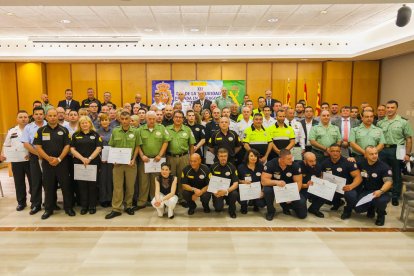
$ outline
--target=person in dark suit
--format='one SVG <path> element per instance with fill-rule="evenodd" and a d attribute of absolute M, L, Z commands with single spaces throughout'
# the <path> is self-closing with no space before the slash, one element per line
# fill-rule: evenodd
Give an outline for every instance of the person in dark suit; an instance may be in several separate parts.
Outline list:
<path fill-rule="evenodd" d="M 276 102 L 276 100 L 272 98 L 272 91 L 270 90 L 266 90 L 265 93 L 265 98 L 266 106 L 268 106 L 273 107 L 275 102 Z"/>
<path fill-rule="evenodd" d="M 138 106 L 138 108 L 143 108 L 147 110 L 147 111 L 149 110 L 149 106 L 148 106 L 141 101 L 142 99 L 142 95 L 138 93 L 135 96 L 135 102 L 131 103 L 131 105 L 133 108 L 136 103 Z"/>
<path fill-rule="evenodd" d="M 73 99 L 73 91 L 70 89 L 66 89 L 65 92 L 65 100 L 60 101 L 59 100 L 58 107 L 62 107 L 66 110 L 67 109 L 78 111 L 80 109 L 80 105 L 78 101 L 74 100 Z"/>
<path fill-rule="evenodd" d="M 311 106 L 307 106 L 304 111 L 304 117 L 305 119 L 300 121 L 300 123 L 301 123 L 305 133 L 305 152 L 311 152 L 312 148 L 312 147 L 308 138 L 311 128 L 319 123 L 318 121 L 314 119 L 314 111 L 312 107 Z"/>
<path fill-rule="evenodd" d="M 98 104 L 98 113 L 100 112 L 102 104 L 101 103 L 98 99 L 95 98 L 95 93 L 93 88 L 88 88 L 87 91 L 87 98 L 83 100 L 81 104 L 81 108 L 89 108 L 90 103 L 95 102 Z"/>
<path fill-rule="evenodd" d="M 350 117 L 351 107 L 349 106 L 343 106 L 341 109 L 341 117 L 333 120 L 331 122 L 332 124 L 337 126 L 338 127 L 342 137 L 341 150 L 341 154 L 345 157 L 349 157 L 350 155 L 349 146 L 348 139 L 349 141 L 349 136 L 351 132 L 351 129 L 358 126 L 359 125 L 359 121 Z"/>
<path fill-rule="evenodd" d="M 193 106 L 194 108 L 194 104 L 199 103 L 201 105 L 201 109 L 203 110 L 206 109 L 210 109 L 210 107 L 212 103 L 211 101 L 205 98 L 205 92 L 203 90 L 199 90 L 201 91 L 198 91 L 198 95 L 199 99 L 193 102 Z"/>

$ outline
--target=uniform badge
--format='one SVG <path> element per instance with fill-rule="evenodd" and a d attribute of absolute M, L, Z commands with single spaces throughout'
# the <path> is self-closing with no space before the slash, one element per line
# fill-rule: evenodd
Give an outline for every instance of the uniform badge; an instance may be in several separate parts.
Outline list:
<path fill-rule="evenodd" d="M 388 175 L 392 175 L 392 171 L 390 170 L 388 170 Z"/>
<path fill-rule="evenodd" d="M 199 179 L 204 179 L 206 177 L 203 175 L 199 175 Z"/>
<path fill-rule="evenodd" d="M 229 141 L 233 141 L 233 137 L 229 137 L 228 141 L 229 139 Z"/>
<path fill-rule="evenodd" d="M 196 131 L 200 131 L 200 128 L 196 127 L 198 128 L 195 128 Z"/>
<path fill-rule="evenodd" d="M 288 177 L 291 177 L 292 175 L 293 174 L 289 172 L 285 175 Z"/>
<path fill-rule="evenodd" d="M 90 139 L 95 139 L 95 136 L 90 136 Z"/>
<path fill-rule="evenodd" d="M 134 138 L 134 134 L 129 134 L 129 138 Z"/>
<path fill-rule="evenodd" d="M 337 169 L 338 172 L 342 172 L 344 170 L 340 167 L 338 168 Z"/>
<path fill-rule="evenodd" d="M 267 166 L 264 166 L 264 170 L 266 171 L 267 170 Z"/>
<path fill-rule="evenodd" d="M 261 174 L 262 173 L 258 172 L 257 171 L 256 176 L 261 176 Z"/>
<path fill-rule="evenodd" d="M 225 174 L 226 176 L 230 176 L 230 172 L 226 172 Z"/>
<path fill-rule="evenodd" d="M 364 172 L 361 172 L 361 176 L 365 178 L 369 177 L 368 176 L 367 172 L 366 171 L 362 171 Z"/>
<path fill-rule="evenodd" d="M 373 173 L 372 176 L 373 178 L 377 178 L 378 175 L 375 173 Z"/>
<path fill-rule="evenodd" d="M 57 134 L 59 135 L 63 135 L 63 131 L 58 131 Z"/>
<path fill-rule="evenodd" d="M 274 177 L 279 180 L 280 179 L 280 175 L 278 174 L 274 174 Z"/>
<path fill-rule="evenodd" d="M 354 168 L 357 168 L 357 164 L 354 164 Z"/>
<path fill-rule="evenodd" d="M 158 131 L 154 134 L 156 134 L 156 136 L 160 136 L 161 134 L 162 133 Z"/>

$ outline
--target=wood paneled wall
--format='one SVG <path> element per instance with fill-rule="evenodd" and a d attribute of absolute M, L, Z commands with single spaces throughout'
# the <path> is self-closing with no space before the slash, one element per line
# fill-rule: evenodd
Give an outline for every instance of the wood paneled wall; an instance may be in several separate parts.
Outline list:
<path fill-rule="evenodd" d="M 321 86 L 322 100 L 341 105 L 358 105 L 365 100 L 375 107 L 378 103 L 379 61 L 358 61 L 356 62 L 245 62 L 229 63 L 225 62 L 151 63 L 29 63 L 0 63 L 0 133 L 5 133 L 15 122 L 15 115 L 18 109 L 25 109 L 30 112 L 33 100 L 40 99 L 41 93 L 47 93 L 52 104 L 56 105 L 58 101 L 64 99 L 64 90 L 72 87 L 75 99 L 80 101 L 86 97 L 86 88 L 94 88 L 97 98 L 102 99 L 105 91 L 111 91 L 113 102 L 119 106 L 127 102 L 133 102 L 135 93 L 141 93 L 144 102 L 151 103 L 152 80 L 245 80 L 247 92 L 253 100 L 256 106 L 258 96 L 264 96 L 264 91 L 270 88 L 273 92 L 273 97 L 285 103 L 288 84 L 291 94 L 291 105 L 304 97 L 304 85 L 306 81 L 308 96 L 308 104 L 314 106 L 316 102 L 318 82 Z"/>

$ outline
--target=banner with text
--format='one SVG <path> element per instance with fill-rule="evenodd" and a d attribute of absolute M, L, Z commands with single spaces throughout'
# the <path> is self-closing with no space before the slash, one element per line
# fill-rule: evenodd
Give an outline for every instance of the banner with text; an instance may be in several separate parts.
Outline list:
<path fill-rule="evenodd" d="M 160 93 L 162 102 L 166 104 L 173 104 L 178 98 L 178 92 L 185 92 L 185 101 L 193 102 L 198 99 L 198 91 L 204 91 L 207 99 L 213 100 L 221 95 L 221 88 L 223 87 L 227 88 L 229 97 L 236 103 L 240 105 L 243 101 L 246 89 L 244 80 L 178 80 L 174 81 L 166 80 L 152 80 L 152 98 L 153 100 L 155 92 Z"/>

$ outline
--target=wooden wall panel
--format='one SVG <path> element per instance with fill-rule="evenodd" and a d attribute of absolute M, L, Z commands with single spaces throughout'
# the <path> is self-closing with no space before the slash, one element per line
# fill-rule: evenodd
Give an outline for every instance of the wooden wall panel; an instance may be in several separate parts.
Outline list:
<path fill-rule="evenodd" d="M 155 80 L 171 80 L 171 64 L 169 63 L 148 63 L 147 66 L 147 103 L 150 104 L 152 103 L 152 81 Z"/>
<path fill-rule="evenodd" d="M 378 100 L 379 78 L 379 68 L 380 64 L 379 61 L 355 61 L 353 71 L 352 94 L 352 105 L 360 106 L 361 102 L 367 102 L 374 107 L 374 110 L 378 105 Z"/>
<path fill-rule="evenodd" d="M 93 88 L 95 91 L 95 97 L 98 98 L 96 91 L 97 87 L 96 76 L 96 64 L 71 64 L 72 80 L 72 86 L 73 92 L 76 97 L 80 101 L 87 98 L 87 92 L 86 94 L 88 88 Z M 102 100 L 102 98 L 99 99 Z"/>
<path fill-rule="evenodd" d="M 196 64 L 194 63 L 172 63 L 171 68 L 171 76 L 172 80 L 196 80 Z"/>
<path fill-rule="evenodd" d="M 225 80 L 246 80 L 247 76 L 247 64 L 245 63 L 224 63 L 220 66 L 222 66 L 222 79 Z"/>
<path fill-rule="evenodd" d="M 265 90 L 270 89 L 272 85 L 272 67 L 271 63 L 247 63 L 247 76 L 246 91 L 249 96 L 253 101 L 255 107 L 257 107 L 257 98 L 260 96 L 265 96 Z"/>
<path fill-rule="evenodd" d="M 56 107 L 59 101 L 65 99 L 65 90 L 72 87 L 71 80 L 71 64 L 50 63 L 46 65 L 47 85 L 47 89 L 50 103 Z M 73 98 L 79 101 L 81 95 L 74 93 Z"/>
<path fill-rule="evenodd" d="M 8 129 L 12 127 L 16 121 L 16 116 L 18 109 L 18 101 L 17 86 L 16 67 L 15 63 L 0 63 L 0 134 L 6 134 Z M 32 112 L 32 108 L 27 108 L 26 110 L 30 115 Z M 1 147 L 3 143 L 1 143 Z"/>
<path fill-rule="evenodd" d="M 310 62 L 308 63 L 298 63 L 297 86 L 296 101 L 304 98 L 304 84 L 306 80 L 308 95 L 308 104 L 314 107 L 316 106 L 317 97 L 318 81 L 322 87 L 322 62 Z M 324 92 L 322 89 L 322 96 Z"/>
<path fill-rule="evenodd" d="M 142 96 L 142 100 L 145 104 L 147 102 L 146 85 L 147 85 L 146 80 L 146 63 L 128 63 L 126 64 L 121 64 L 122 76 L 122 94 L 123 100 L 122 98 L 123 103 L 129 102 L 130 103 L 134 102 L 135 98 L 135 94 L 140 93 Z"/>
<path fill-rule="evenodd" d="M 104 92 L 111 92 L 112 98 L 111 96 L 111 101 L 118 107 L 122 106 L 122 96 L 121 87 L 122 89 L 121 82 L 121 64 L 114 64 L 97 64 L 97 94 L 99 99 L 103 101 L 103 96 Z"/>
<path fill-rule="evenodd" d="M 41 100 L 41 94 L 46 93 L 46 79 L 45 68 L 44 64 L 40 63 L 17 63 L 17 84 L 19 104 L 19 109 L 31 110 L 32 108 L 33 101 L 37 100 Z"/>
<path fill-rule="evenodd" d="M 322 89 L 323 91 L 322 102 L 336 103 L 342 106 L 351 104 L 351 95 L 352 73 L 352 62 L 325 62 L 323 65 L 323 82 Z"/>
<path fill-rule="evenodd" d="M 273 98 L 280 100 L 283 104 L 286 103 L 286 98 L 288 78 L 290 81 L 291 103 L 292 106 L 295 101 L 296 89 L 297 64 L 297 63 L 272 63 L 272 86 Z"/>
<path fill-rule="evenodd" d="M 222 78 L 222 71 L 221 64 L 219 63 L 197 63 L 197 80 L 221 80 Z"/>

